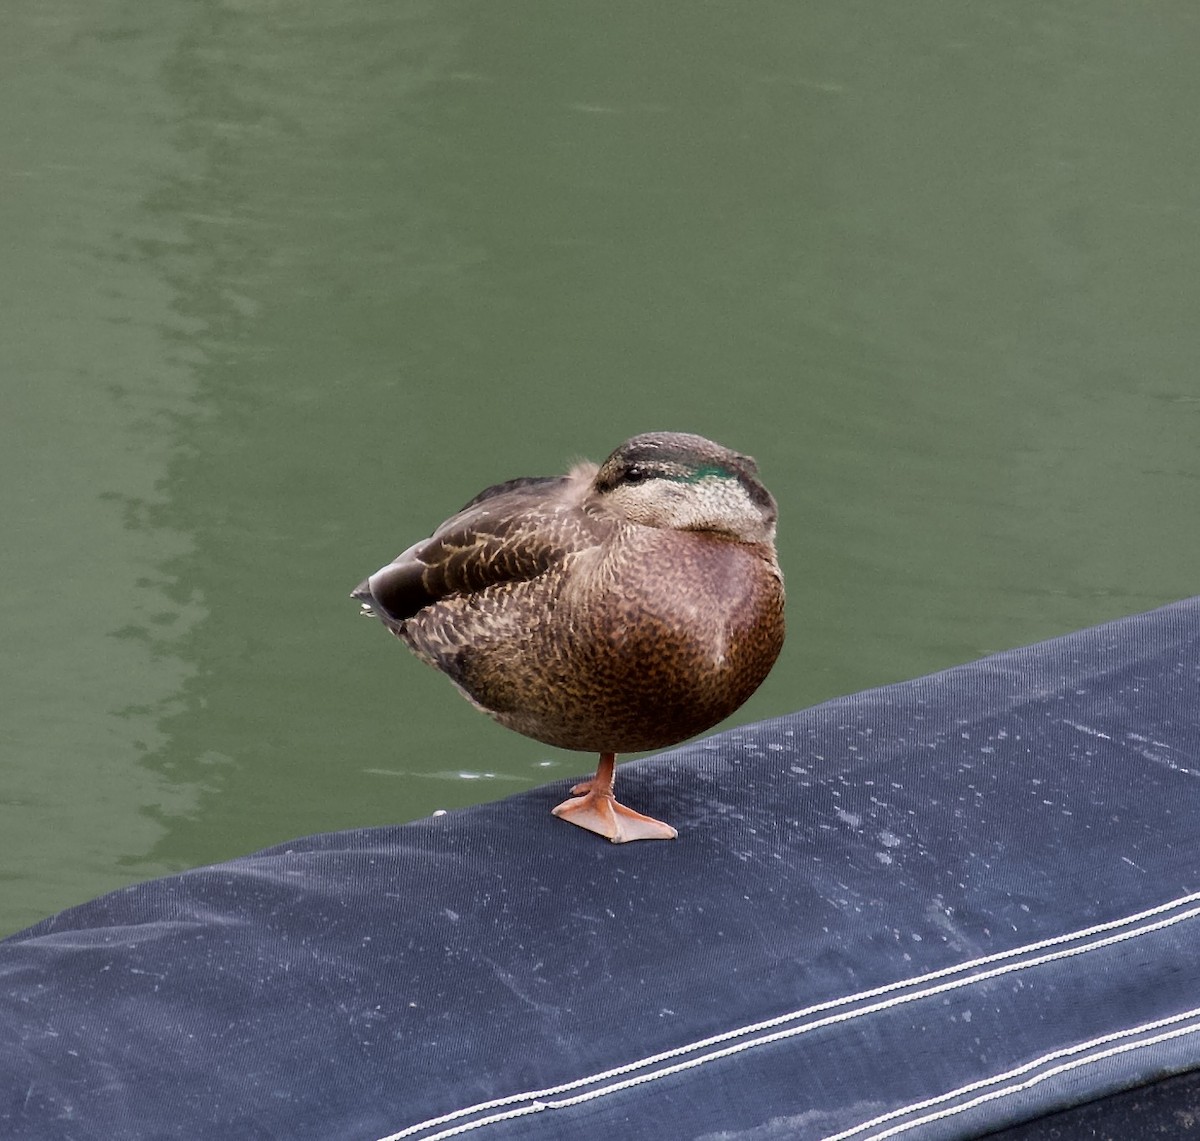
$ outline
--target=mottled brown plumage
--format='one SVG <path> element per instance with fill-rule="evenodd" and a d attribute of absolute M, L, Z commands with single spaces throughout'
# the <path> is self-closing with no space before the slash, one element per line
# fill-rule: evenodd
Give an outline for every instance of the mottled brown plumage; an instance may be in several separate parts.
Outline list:
<path fill-rule="evenodd" d="M 762 682 L 781 649 L 784 633 L 782 580 L 774 552 L 775 502 L 758 479 L 754 461 L 701 437 L 678 433 L 650 433 L 628 440 L 600 467 L 581 463 L 566 476 L 515 480 L 487 489 L 425 539 L 369 578 L 353 593 L 422 659 L 448 675 L 469 699 L 503 725 L 553 746 L 601 753 L 606 755 L 668 746 L 703 731 L 735 711 Z M 598 779 L 577 787 L 581 795 L 555 812 L 615 840 L 672 836 L 675 831 L 612 803 L 611 780 Z"/>

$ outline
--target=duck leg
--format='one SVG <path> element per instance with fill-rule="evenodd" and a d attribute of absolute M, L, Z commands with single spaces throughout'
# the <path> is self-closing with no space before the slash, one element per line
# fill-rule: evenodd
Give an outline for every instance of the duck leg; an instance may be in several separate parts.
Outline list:
<path fill-rule="evenodd" d="M 615 753 L 601 753 L 595 777 L 572 787 L 572 797 L 552 809 L 554 815 L 583 828 L 593 831 L 615 843 L 644 839 L 675 839 L 678 834 L 675 828 L 653 818 L 636 812 L 616 802 L 613 790 L 615 762 Z"/>

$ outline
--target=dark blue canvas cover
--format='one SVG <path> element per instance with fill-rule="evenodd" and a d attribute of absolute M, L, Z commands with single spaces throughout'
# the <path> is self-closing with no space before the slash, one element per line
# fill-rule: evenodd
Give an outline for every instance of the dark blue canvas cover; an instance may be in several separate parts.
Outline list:
<path fill-rule="evenodd" d="M 549 817 L 566 783 L 411 824 L 310 837 L 245 858 L 132 887 L 60 914 L 0 944 L 0 1137 L 41 1139 L 268 1138 L 392 1141 L 466 1136 L 484 1141 L 570 1137 L 931 1141 L 1011 1128 L 1012 1139 L 1095 1134 L 1037 1131 L 1040 1124 L 1115 1118 L 1155 1103 L 1177 1124 L 1200 1064 L 1200 600 L 1194 600 L 711 738 L 621 768 L 622 798 L 679 826 L 678 841 L 614 846 Z"/>

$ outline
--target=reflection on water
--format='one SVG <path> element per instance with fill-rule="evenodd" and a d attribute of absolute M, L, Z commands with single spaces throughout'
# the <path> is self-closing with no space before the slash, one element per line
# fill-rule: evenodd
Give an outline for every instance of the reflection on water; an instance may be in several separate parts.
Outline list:
<path fill-rule="evenodd" d="M 237 854 L 302 833 L 406 819 L 589 770 L 594 758 L 555 752 L 493 726 L 356 609 L 348 590 L 488 484 L 518 474 L 550 474 L 643 430 L 698 431 L 755 454 L 781 506 L 780 550 L 789 588 L 790 640 L 775 671 L 738 720 L 766 716 L 1195 593 L 1198 555 L 1196 470 L 1200 151 L 1176 112 L 1198 98 L 1193 15 L 1120 6 L 873 6 L 710 3 L 683 20 L 662 6 L 352 0 L 340 5 L 174 0 L 133 8 L 108 0 L 16 1 L 14 35 L 0 41 L 0 83 L 9 87 L 5 147 L 5 394 L 0 443 L 10 534 L 0 626 L 14 763 L 0 799 L 1 930 L 130 879 Z"/>
<path fill-rule="evenodd" d="M 169 12 L 148 13 L 133 39 L 118 39 L 99 5 L 64 6 L 55 19 L 37 4 L 18 4 L 8 15 L 0 65 L 6 107 L 3 232 L 6 272 L 0 276 L 4 413 L 0 418 L 0 474 L 5 490 L 4 590 L 0 607 L 4 709 L 3 792 L 0 801 L 0 930 L 11 930 L 71 901 L 166 869 L 148 854 L 164 834 L 164 820 L 196 808 L 197 790 L 141 763 L 168 743 L 161 719 L 179 707 L 181 690 L 196 670 L 175 649 L 206 613 L 202 592 L 164 570 L 170 560 L 189 557 L 192 538 L 170 519 L 164 481 L 175 443 L 174 426 L 195 409 L 196 387 L 191 353 L 174 337 L 183 330 L 169 286 L 137 263 L 138 244 L 181 240 L 178 218 L 149 219 L 140 208 L 148 173 L 176 168 L 179 161 L 161 127 L 162 110 L 144 96 L 154 89 L 154 45 L 178 33 Z"/>
<path fill-rule="evenodd" d="M 485 781 L 508 782 L 523 785 L 530 783 L 530 778 L 514 774 L 465 770 L 444 770 L 424 772 L 420 771 L 376 768 L 363 769 L 364 775 L 371 776 L 398 777 L 406 780 L 465 781 Z M 552 768 L 562 768 L 560 764 L 553 762 L 542 762 L 538 764 L 543 779 L 551 775 L 544 770 Z"/>

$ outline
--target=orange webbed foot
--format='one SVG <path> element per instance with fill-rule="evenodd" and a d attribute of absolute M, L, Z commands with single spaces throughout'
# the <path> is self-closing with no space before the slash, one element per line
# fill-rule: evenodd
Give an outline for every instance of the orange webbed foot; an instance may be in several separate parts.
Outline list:
<path fill-rule="evenodd" d="M 555 807 L 551 812 L 560 818 L 605 837 L 615 844 L 636 840 L 677 838 L 677 830 L 663 822 L 637 812 L 617 802 L 613 793 L 613 770 L 616 756 L 603 753 L 596 775 L 593 779 L 575 785 L 571 790 L 572 796 Z"/>

